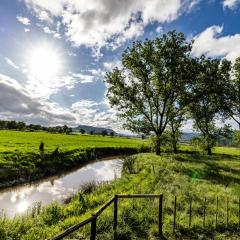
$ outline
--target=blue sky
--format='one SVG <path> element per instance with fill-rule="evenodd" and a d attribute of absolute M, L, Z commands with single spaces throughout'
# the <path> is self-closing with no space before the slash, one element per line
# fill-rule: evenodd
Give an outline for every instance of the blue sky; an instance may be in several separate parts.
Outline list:
<path fill-rule="evenodd" d="M 6 119 L 23 120 L 29 123 L 36 123 L 47 125 L 67 124 L 71 126 L 82 124 L 110 127 L 121 132 L 121 122 L 117 119 L 115 110 L 111 109 L 105 96 L 106 87 L 103 81 L 105 73 L 116 66 L 120 66 L 121 55 L 125 48 L 137 39 L 154 38 L 165 32 L 175 29 L 184 33 L 187 39 L 195 39 L 192 54 L 196 56 L 203 54 L 212 57 L 226 58 L 233 61 L 240 55 L 240 0 L 122 0 L 10 0 L 0 0 L 0 119 Z M 189 131 L 191 123 L 187 123 L 184 128 Z"/>

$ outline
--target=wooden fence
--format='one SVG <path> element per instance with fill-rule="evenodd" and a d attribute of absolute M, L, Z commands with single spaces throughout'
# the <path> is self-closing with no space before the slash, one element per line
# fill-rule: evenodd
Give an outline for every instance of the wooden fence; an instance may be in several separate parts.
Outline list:
<path fill-rule="evenodd" d="M 60 234 L 51 239 L 54 240 L 60 240 L 86 225 L 91 223 L 90 234 L 90 240 L 95 240 L 97 235 L 97 219 L 105 209 L 106 209 L 112 204 L 114 204 L 113 221 L 113 229 L 114 235 L 113 239 L 116 240 L 117 238 L 118 211 L 118 199 L 148 198 L 153 199 L 158 199 L 159 202 L 158 207 L 158 232 L 160 239 L 163 235 L 163 194 L 157 195 L 159 194 L 131 194 L 123 195 L 119 194 L 116 195 L 96 212 L 96 213 L 84 221 L 70 227 Z M 173 232 L 175 232 L 177 224 L 177 198 L 175 195 L 173 205 Z M 203 220 L 203 227 L 207 226 L 206 225 L 206 218 L 207 200 L 205 196 L 203 206 L 203 212 L 202 216 Z M 216 198 L 215 221 L 215 228 L 219 227 L 218 226 L 219 202 L 218 196 Z M 190 199 L 189 204 L 189 208 L 188 215 L 189 213 L 188 225 L 190 229 L 192 222 L 192 204 L 193 200 Z M 229 198 L 227 198 L 226 205 L 226 227 L 230 226 L 229 225 Z M 240 227 L 240 197 L 238 200 L 238 210 L 237 214 L 238 218 L 238 227 Z"/>

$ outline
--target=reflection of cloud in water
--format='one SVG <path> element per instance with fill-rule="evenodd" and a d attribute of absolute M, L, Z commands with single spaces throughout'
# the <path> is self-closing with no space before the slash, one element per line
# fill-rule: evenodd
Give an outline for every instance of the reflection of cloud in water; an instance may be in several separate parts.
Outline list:
<path fill-rule="evenodd" d="M 0 211 L 3 209 L 5 213 L 9 216 L 13 216 L 17 213 L 22 213 L 26 211 L 28 207 L 32 205 L 35 202 L 41 201 L 43 205 L 48 204 L 55 200 L 60 201 L 64 200 L 65 198 L 79 190 L 82 185 L 87 182 L 94 181 L 99 182 L 104 181 L 108 181 L 121 176 L 122 161 L 118 159 L 110 160 L 102 161 L 91 163 L 81 168 L 63 176 L 56 179 L 47 179 L 40 183 L 30 184 L 13 188 L 7 189 L 1 192 L 0 193 Z"/>
<path fill-rule="evenodd" d="M 15 191 L 11 192 L 11 199 L 10 197 L 11 202 L 15 203 L 18 199 L 22 199 L 26 197 L 27 196 L 28 196 L 34 191 L 34 187 L 32 186 L 30 187 L 26 187 L 22 189 L 20 190 L 22 191 Z"/>
<path fill-rule="evenodd" d="M 51 182 L 46 182 L 40 185 L 37 189 L 38 192 L 41 193 L 47 193 L 52 196 L 52 200 L 56 200 L 58 199 L 60 200 L 68 196 L 69 194 L 74 192 L 74 189 L 72 188 L 67 188 L 63 186 L 63 182 L 60 180 L 55 180 L 53 186 Z"/>

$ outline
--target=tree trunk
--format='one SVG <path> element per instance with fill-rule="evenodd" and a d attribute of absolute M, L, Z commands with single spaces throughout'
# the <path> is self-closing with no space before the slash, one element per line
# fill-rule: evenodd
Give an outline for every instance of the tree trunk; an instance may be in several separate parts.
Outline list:
<path fill-rule="evenodd" d="M 160 137 L 158 136 L 156 136 L 156 150 L 155 148 L 156 152 L 156 155 L 160 155 L 161 153 L 161 144 Z"/>
<path fill-rule="evenodd" d="M 207 153 L 208 155 L 212 155 L 212 150 L 210 146 L 208 146 L 207 149 Z"/>
<path fill-rule="evenodd" d="M 174 138 L 172 141 L 173 152 L 176 153 L 177 153 L 177 142 Z"/>

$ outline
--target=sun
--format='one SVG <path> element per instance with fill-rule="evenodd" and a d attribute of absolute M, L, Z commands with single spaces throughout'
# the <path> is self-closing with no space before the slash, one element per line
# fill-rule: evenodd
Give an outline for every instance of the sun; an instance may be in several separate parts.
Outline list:
<path fill-rule="evenodd" d="M 25 200 L 20 201 L 17 205 L 17 212 L 22 213 L 26 211 L 29 207 L 29 203 Z"/>
<path fill-rule="evenodd" d="M 54 77 L 59 74 L 61 70 L 61 66 L 60 59 L 57 52 L 53 49 L 48 46 L 39 46 L 37 47 L 32 49 L 28 57 L 28 64 L 30 72 L 34 78 L 38 79 L 39 80 L 48 80 Z"/>

